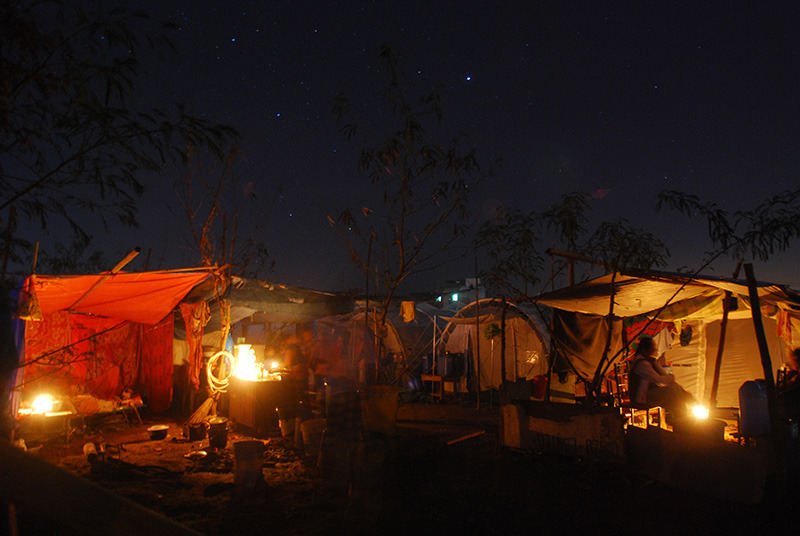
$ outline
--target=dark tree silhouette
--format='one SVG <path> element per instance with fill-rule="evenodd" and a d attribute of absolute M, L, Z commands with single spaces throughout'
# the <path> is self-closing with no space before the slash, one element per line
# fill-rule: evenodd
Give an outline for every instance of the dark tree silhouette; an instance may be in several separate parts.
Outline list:
<path fill-rule="evenodd" d="M 146 186 L 145 176 L 156 176 L 170 163 L 182 159 L 188 147 L 202 147 L 221 157 L 237 134 L 231 127 L 213 124 L 183 112 L 180 106 L 142 111 L 134 107 L 135 85 L 140 72 L 139 54 L 145 45 L 166 51 L 172 46 L 141 13 L 118 7 L 87 10 L 67 2 L 4 2 L 0 2 L 0 157 L 0 250 L 4 275 L 9 262 L 21 262 L 31 251 L 31 245 L 18 237 L 19 226 L 38 226 L 46 233 L 49 226 L 67 226 L 82 244 L 91 237 L 86 225 L 109 227 L 112 220 L 124 226 L 136 226 L 136 202 Z"/>
<path fill-rule="evenodd" d="M 384 324 L 389 305 L 401 284 L 410 274 L 434 267 L 452 244 L 464 235 L 467 229 L 467 199 L 472 185 L 468 179 L 479 180 L 480 171 L 474 150 L 463 151 L 457 139 L 444 144 L 432 139 L 425 127 L 427 123 L 441 121 L 442 111 L 438 89 L 417 100 L 409 99 L 402 84 L 398 59 L 389 47 L 383 47 L 379 55 L 390 79 L 384 98 L 391 111 L 391 119 L 396 120 L 396 130 L 384 141 L 377 142 L 367 141 L 368 145 L 360 152 L 358 169 L 366 174 L 376 193 L 374 203 L 367 206 L 346 209 L 336 216 L 329 215 L 330 224 L 341 232 L 353 262 L 368 279 L 383 308 L 379 326 Z M 362 136 L 362 124 L 352 113 L 348 100 L 341 95 L 336 101 L 334 111 L 343 126 L 341 131 L 349 139 Z"/>

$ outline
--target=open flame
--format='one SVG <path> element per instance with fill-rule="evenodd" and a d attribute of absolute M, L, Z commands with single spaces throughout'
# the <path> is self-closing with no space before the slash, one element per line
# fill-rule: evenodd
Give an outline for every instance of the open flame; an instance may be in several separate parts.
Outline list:
<path fill-rule="evenodd" d="M 241 379 L 254 381 L 260 379 L 261 375 L 261 369 L 260 365 L 256 363 L 255 351 L 250 344 L 240 344 L 236 346 L 237 352 L 235 360 L 235 370 L 234 375 Z"/>
<path fill-rule="evenodd" d="M 271 361 L 269 364 L 265 363 L 257 362 L 255 351 L 250 344 L 239 344 L 234 347 L 234 370 L 233 375 L 240 379 L 252 381 L 273 380 L 280 380 L 281 378 L 278 372 L 281 364 L 277 361 Z"/>

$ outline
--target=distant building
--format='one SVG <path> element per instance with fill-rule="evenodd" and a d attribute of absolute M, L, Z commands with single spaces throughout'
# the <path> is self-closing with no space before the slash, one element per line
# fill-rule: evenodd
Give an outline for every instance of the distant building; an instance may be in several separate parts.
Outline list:
<path fill-rule="evenodd" d="M 446 281 L 446 282 L 436 300 L 442 307 L 463 306 L 486 297 L 486 292 L 479 278 L 466 278 L 466 279 Z"/>

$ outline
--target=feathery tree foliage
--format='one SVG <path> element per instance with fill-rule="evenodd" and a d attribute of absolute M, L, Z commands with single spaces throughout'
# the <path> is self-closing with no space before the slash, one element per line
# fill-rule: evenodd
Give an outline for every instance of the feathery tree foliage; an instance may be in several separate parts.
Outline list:
<path fill-rule="evenodd" d="M 646 269 L 665 266 L 669 253 L 665 244 L 652 233 L 631 226 L 624 218 L 603 222 L 590 235 L 587 228 L 590 205 L 586 194 L 573 192 L 564 195 L 561 199 L 540 213 L 534 212 L 510 211 L 502 217 L 484 223 L 476 235 L 476 244 L 488 257 L 489 267 L 481 273 L 493 293 L 511 298 L 529 298 L 534 287 L 542 281 L 541 272 L 544 260 L 541 242 L 543 237 L 555 233 L 568 252 L 614 270 L 629 268 Z"/>
<path fill-rule="evenodd" d="M 366 174 L 375 191 L 375 202 L 367 206 L 346 209 L 336 216 L 327 216 L 331 225 L 339 230 L 346 243 L 352 261 L 368 279 L 383 306 L 379 326 L 384 324 L 389 304 L 403 281 L 413 273 L 434 267 L 451 245 L 465 234 L 467 227 L 467 200 L 471 187 L 470 178 L 478 180 L 480 170 L 474 150 L 462 151 L 457 138 L 445 144 L 432 139 L 425 127 L 430 122 L 439 122 L 442 118 L 441 100 L 438 88 L 418 100 L 410 98 L 404 88 L 398 59 L 391 48 L 383 46 L 379 56 L 389 77 L 389 84 L 383 99 L 391 110 L 391 119 L 396 120 L 396 129 L 386 140 L 375 142 L 369 137 L 359 156 L 358 169 Z M 338 96 L 333 110 L 340 122 L 345 122 L 341 130 L 348 140 L 362 136 L 362 123 L 353 114 L 348 100 L 343 96 Z"/>
<path fill-rule="evenodd" d="M 222 157 L 237 134 L 232 128 L 207 122 L 184 112 L 178 105 L 144 111 L 136 108 L 134 91 L 140 71 L 139 57 L 145 45 L 160 50 L 172 49 L 163 32 L 150 28 L 146 14 L 115 6 L 107 10 L 102 2 L 92 11 L 63 2 L 1 2 L 0 9 L 0 154 L 0 247 L 4 275 L 9 262 L 22 263 L 33 248 L 18 234 L 21 226 L 37 226 L 46 234 L 48 227 L 67 226 L 79 244 L 86 244 L 95 230 L 108 229 L 113 221 L 124 226 L 136 226 L 136 202 L 145 189 L 147 178 L 161 172 L 168 164 L 183 159 L 187 147 L 202 147 Z"/>
<path fill-rule="evenodd" d="M 665 190 L 658 195 L 657 210 L 671 209 L 690 217 L 700 217 L 706 219 L 708 234 L 714 249 L 707 254 L 711 259 L 720 256 L 728 256 L 734 259 L 750 258 L 767 261 L 771 255 L 787 250 L 800 235 L 800 189 L 780 193 L 770 197 L 751 210 L 739 211 L 730 214 L 713 203 L 700 200 L 698 196 L 674 190 Z"/>

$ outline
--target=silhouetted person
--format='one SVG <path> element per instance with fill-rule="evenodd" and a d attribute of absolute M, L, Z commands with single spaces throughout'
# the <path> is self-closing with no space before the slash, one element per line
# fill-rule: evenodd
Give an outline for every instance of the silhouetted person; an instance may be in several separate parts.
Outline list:
<path fill-rule="evenodd" d="M 676 381 L 674 376 L 663 369 L 657 362 L 657 350 L 655 342 L 651 337 L 641 337 L 639 344 L 629 375 L 629 391 L 632 402 L 643 407 L 652 407 L 661 406 L 667 412 L 679 417 L 685 416 L 689 410 L 689 404 L 695 402 L 694 397 L 682 388 Z"/>

